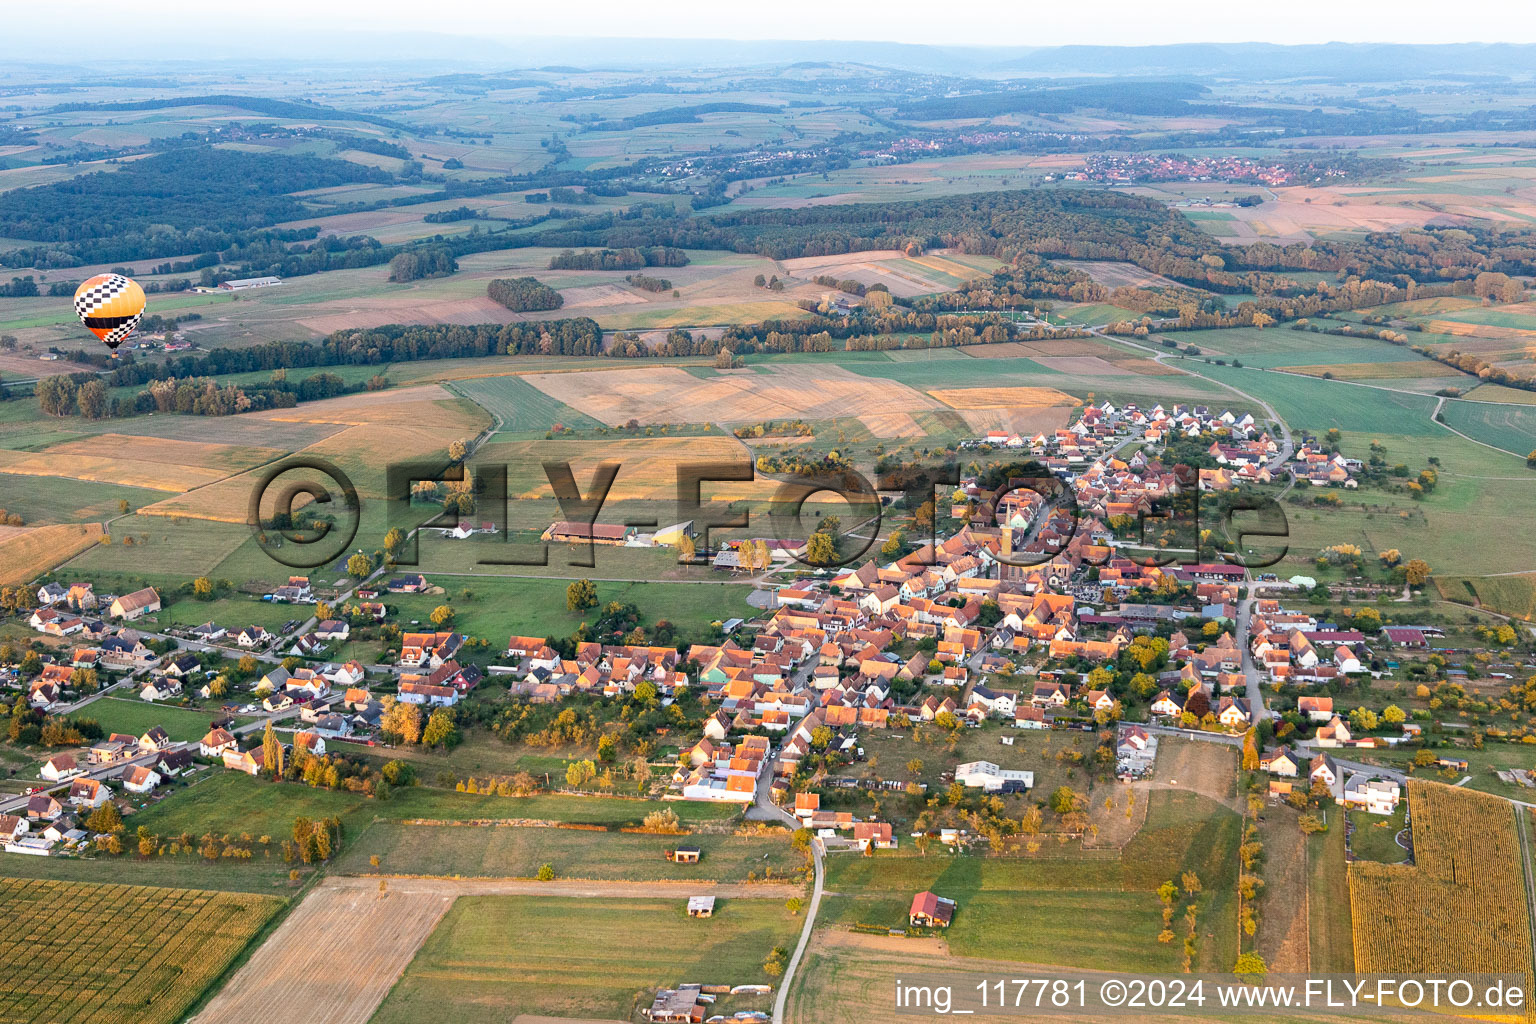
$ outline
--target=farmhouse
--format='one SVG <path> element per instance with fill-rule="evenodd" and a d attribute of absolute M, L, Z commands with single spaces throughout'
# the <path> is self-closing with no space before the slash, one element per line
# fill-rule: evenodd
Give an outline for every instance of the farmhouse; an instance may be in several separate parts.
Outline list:
<path fill-rule="evenodd" d="M 955 901 L 941 897 L 930 891 L 924 891 L 914 895 L 909 912 L 909 924 L 919 927 L 949 927 L 956 907 Z"/>
<path fill-rule="evenodd" d="M 218 285 L 219 290 L 232 291 L 246 290 L 254 288 L 277 286 L 282 284 L 281 278 L 273 276 L 230 280 Z"/>
<path fill-rule="evenodd" d="M 691 918 L 708 918 L 712 916 L 716 897 L 710 896 L 693 896 L 688 899 L 687 906 L 687 915 Z"/>
<path fill-rule="evenodd" d="M 133 621 L 145 615 L 157 612 L 161 609 L 161 600 L 155 589 L 150 587 L 117 598 L 112 602 L 109 611 L 112 616 L 127 621 Z"/>

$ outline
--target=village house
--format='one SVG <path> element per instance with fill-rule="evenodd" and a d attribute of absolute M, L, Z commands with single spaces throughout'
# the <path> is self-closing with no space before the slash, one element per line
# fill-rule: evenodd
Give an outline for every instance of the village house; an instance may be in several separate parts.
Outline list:
<path fill-rule="evenodd" d="M 158 612 L 161 608 L 161 600 L 155 589 L 150 587 L 116 598 L 109 607 L 109 615 L 127 621 L 133 621 L 145 615 Z"/>
<path fill-rule="evenodd" d="M 956 906 L 955 901 L 941 897 L 930 891 L 924 891 L 914 895 L 909 912 L 909 923 L 916 927 L 950 927 Z"/>

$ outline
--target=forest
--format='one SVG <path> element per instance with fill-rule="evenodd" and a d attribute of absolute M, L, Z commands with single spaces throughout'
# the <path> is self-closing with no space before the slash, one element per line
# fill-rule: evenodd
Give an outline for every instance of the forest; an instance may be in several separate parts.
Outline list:
<path fill-rule="evenodd" d="M 360 182 L 388 182 L 391 177 L 382 170 L 350 162 L 302 155 L 273 155 L 199 147 L 173 150 L 128 163 L 113 172 L 103 171 L 51 184 L 0 192 L 0 236 L 56 242 L 98 238 L 147 231 L 151 225 L 167 225 L 174 229 L 228 231 L 265 226 L 306 216 L 313 211 L 288 193 Z"/>
<path fill-rule="evenodd" d="M 487 288 L 488 297 L 508 309 L 516 312 L 553 310 L 563 305 L 563 298 L 558 291 L 532 277 L 522 277 L 511 279 L 495 279 L 489 282 Z"/>

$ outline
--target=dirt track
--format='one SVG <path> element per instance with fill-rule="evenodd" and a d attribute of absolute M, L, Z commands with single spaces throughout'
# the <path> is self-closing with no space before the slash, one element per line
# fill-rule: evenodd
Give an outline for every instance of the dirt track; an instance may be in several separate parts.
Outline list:
<path fill-rule="evenodd" d="M 435 895 L 451 898 L 461 895 L 525 895 L 584 898 L 681 898 L 691 895 L 712 895 L 725 898 L 785 898 L 804 895 L 804 886 L 773 883 L 722 883 L 679 881 L 614 881 L 556 880 L 548 882 L 488 878 L 466 879 L 400 877 L 385 876 L 389 893 L 414 896 Z M 328 878 L 321 889 L 348 889 L 377 894 L 378 875 Z"/>

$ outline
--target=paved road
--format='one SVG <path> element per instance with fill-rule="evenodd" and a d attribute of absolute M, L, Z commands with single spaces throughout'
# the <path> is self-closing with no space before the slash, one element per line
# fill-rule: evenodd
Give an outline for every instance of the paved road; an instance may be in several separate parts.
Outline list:
<path fill-rule="evenodd" d="M 47 788 L 39 792 L 53 792 L 61 789 L 67 790 L 75 779 L 84 778 L 101 779 L 120 774 L 125 767 L 151 763 L 160 756 L 160 752 L 148 752 L 134 757 L 92 767 L 82 775 L 78 775 L 59 784 L 43 783 Z M 31 796 L 23 794 L 0 800 L 0 813 L 11 813 L 24 808 Z M 185 749 L 191 744 L 179 743 L 167 749 L 174 751 Z M 81 750 L 75 752 L 77 760 L 87 755 Z"/>
<path fill-rule="evenodd" d="M 1250 709 L 1251 720 L 1255 725 L 1267 715 L 1260 683 L 1260 676 L 1252 655 L 1249 640 L 1249 622 L 1255 598 L 1249 597 L 1239 603 L 1238 612 L 1237 634 L 1236 638 L 1241 650 L 1242 670 L 1246 679 L 1246 691 Z"/>
<path fill-rule="evenodd" d="M 806 917 L 799 939 L 777 990 L 772 1020 L 778 1024 L 785 1024 L 785 1009 L 789 988 L 810 940 L 824 889 L 824 847 L 821 839 L 813 839 L 812 844 L 814 871 L 814 884 L 811 899 L 806 908 Z"/>

